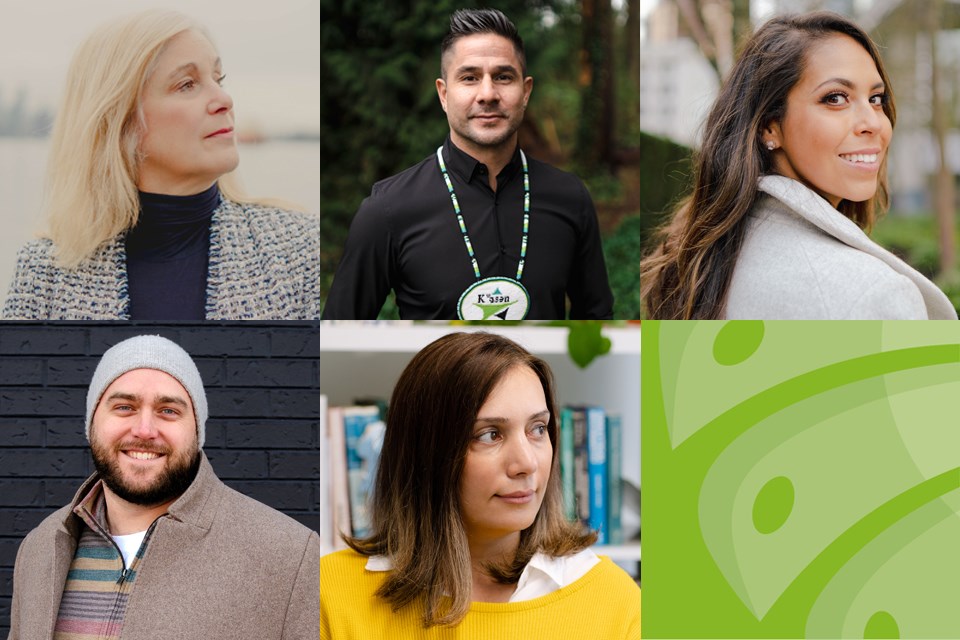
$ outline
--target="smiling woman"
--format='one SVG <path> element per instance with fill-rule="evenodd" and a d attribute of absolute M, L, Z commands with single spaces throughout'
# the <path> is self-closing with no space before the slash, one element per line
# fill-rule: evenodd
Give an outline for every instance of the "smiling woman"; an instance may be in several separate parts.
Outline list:
<path fill-rule="evenodd" d="M 20 252 L 15 275 L 2 315 L 10 319 L 121 319 L 150 320 L 255 319 L 301 320 L 319 318 L 319 219 L 244 199 L 225 177 L 239 162 L 234 126 L 233 101 L 224 86 L 224 66 L 209 34 L 195 21 L 179 13 L 153 9 L 99 27 L 78 49 L 69 69 L 67 84 L 51 139 L 46 210 L 50 222 L 46 238 L 28 243 Z"/>
<path fill-rule="evenodd" d="M 682 202 L 641 265 L 642 294 L 649 318 L 676 319 L 956 319 L 956 312 L 944 294 L 927 278 L 870 239 L 866 234 L 888 204 L 886 154 L 896 117 L 892 89 L 876 47 L 864 31 L 840 14 L 818 12 L 804 15 L 776 17 L 762 25 L 745 45 L 707 119 L 702 146 L 695 159 L 696 172 L 692 194 Z"/>
<path fill-rule="evenodd" d="M 546 363 L 504 337 L 483 333 L 453 333 L 432 342 L 415 356 L 395 383 L 374 489 L 371 535 L 363 538 L 344 537 L 350 548 L 321 558 L 321 639 L 358 640 L 375 637 L 420 638 L 444 637 L 449 628 L 456 628 L 457 638 L 490 640 L 519 637 L 640 638 L 640 594 L 638 586 L 608 558 L 596 556 L 590 548 L 597 535 L 564 518 L 558 457 L 559 437 L 552 374 Z"/>

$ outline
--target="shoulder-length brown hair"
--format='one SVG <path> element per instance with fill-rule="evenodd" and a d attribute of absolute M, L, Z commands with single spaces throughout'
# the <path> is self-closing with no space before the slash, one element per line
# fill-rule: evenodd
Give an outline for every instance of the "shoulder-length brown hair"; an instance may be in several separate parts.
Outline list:
<path fill-rule="evenodd" d="M 801 78 L 809 50 L 826 38 L 840 33 L 854 39 L 869 53 L 885 86 L 887 97 L 883 109 L 893 127 L 896 115 L 891 85 L 875 44 L 861 28 L 847 18 L 829 11 L 771 18 L 745 44 L 706 121 L 702 146 L 694 159 L 694 189 L 679 205 L 672 220 L 661 229 L 651 252 L 641 263 L 641 289 L 648 318 L 664 319 L 716 319 L 722 314 L 725 298 L 744 235 L 746 216 L 758 198 L 757 181 L 762 174 L 775 173 L 772 159 L 762 146 L 761 133 L 770 123 L 781 121 L 785 115 L 788 93 Z M 861 227 L 869 231 L 877 213 L 889 206 L 885 155 L 879 173 L 878 188 L 874 198 L 863 202 L 841 201 L 837 209 Z"/>
<path fill-rule="evenodd" d="M 374 488 L 370 536 L 362 539 L 343 536 L 349 546 L 361 554 L 390 556 L 394 568 L 376 594 L 397 609 L 412 603 L 422 603 L 424 626 L 458 624 L 466 614 L 471 601 L 472 575 L 471 558 L 459 506 L 459 487 L 466 454 L 478 412 L 500 379 L 515 366 L 529 367 L 540 379 L 549 411 L 548 430 L 553 450 L 550 474 L 541 507 L 532 525 L 521 532 L 517 556 L 502 566 L 486 567 L 492 577 L 504 584 L 514 583 L 536 551 L 559 557 L 578 551 L 595 542 L 597 535 L 565 519 L 559 465 L 559 435 L 552 374 L 547 364 L 510 340 L 498 335 L 479 332 L 448 334 L 425 347 L 408 364 L 395 386 L 388 412 L 386 432 Z"/>

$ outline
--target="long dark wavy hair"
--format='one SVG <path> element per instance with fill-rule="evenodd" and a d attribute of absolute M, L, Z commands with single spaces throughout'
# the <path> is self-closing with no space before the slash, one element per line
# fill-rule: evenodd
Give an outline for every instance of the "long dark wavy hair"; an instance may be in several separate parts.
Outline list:
<path fill-rule="evenodd" d="M 703 144 L 694 157 L 694 187 L 692 193 L 679 203 L 671 220 L 659 230 L 651 252 L 641 261 L 641 290 L 647 317 L 654 319 L 716 319 L 722 315 L 726 295 L 745 232 L 747 215 L 758 199 L 758 177 L 775 172 L 772 156 L 763 147 L 762 132 L 770 123 L 783 121 L 789 92 L 802 77 L 809 51 L 826 38 L 839 34 L 851 37 L 869 53 L 884 84 L 887 97 L 883 109 L 893 127 L 896 117 L 892 88 L 876 46 L 861 28 L 841 15 L 830 12 L 814 12 L 809 14 L 778 16 L 768 21 L 746 42 L 705 123 Z M 877 192 L 872 199 L 863 202 L 841 201 L 837 209 L 866 231 L 870 229 L 878 212 L 886 210 L 889 200 L 886 172 L 887 158 L 885 154 L 879 172 Z"/>
<path fill-rule="evenodd" d="M 393 607 L 422 606 L 424 626 L 457 624 L 464 618 L 471 603 L 472 577 L 471 557 L 460 511 L 459 488 L 467 450 L 479 410 L 502 377 L 514 367 L 528 367 L 539 377 L 550 414 L 547 427 L 553 453 L 549 478 L 542 503 L 532 525 L 521 532 L 517 555 L 498 565 L 484 567 L 497 582 L 515 584 L 532 555 L 539 550 L 554 557 L 571 554 L 596 542 L 597 535 L 565 519 L 560 474 L 558 417 L 549 365 L 507 338 L 490 333 L 451 333 L 429 344 L 412 359 L 399 378 L 392 395 L 373 494 L 371 533 L 367 538 L 343 537 L 349 546 L 363 555 L 386 555 L 392 559 L 393 569 L 375 594 Z"/>

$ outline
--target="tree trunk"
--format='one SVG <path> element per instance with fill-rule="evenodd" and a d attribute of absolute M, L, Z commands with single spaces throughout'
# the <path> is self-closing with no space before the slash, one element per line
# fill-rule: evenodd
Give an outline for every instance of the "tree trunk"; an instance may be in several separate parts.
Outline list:
<path fill-rule="evenodd" d="M 577 146 L 577 159 L 579 164 L 587 170 L 613 166 L 613 130 L 615 119 L 615 104 L 613 50 L 613 13 L 610 0 L 582 0 L 582 36 L 580 85 L 581 89 L 581 119 L 578 131 Z"/>
<path fill-rule="evenodd" d="M 740 43 L 752 34 L 752 26 L 750 12 L 750 0 L 733 0 L 733 32 L 734 54 L 738 51 Z"/>
<path fill-rule="evenodd" d="M 954 242 L 954 206 L 955 198 L 954 177 L 947 161 L 946 152 L 946 140 L 948 131 L 947 114 L 941 102 L 939 82 L 938 47 L 937 39 L 942 0 L 935 0 L 928 3 L 927 12 L 927 27 L 931 50 L 931 129 L 936 143 L 938 155 L 938 168 L 935 178 L 934 207 L 939 235 L 940 259 L 940 273 L 945 274 L 955 269 L 956 257 Z"/>
<path fill-rule="evenodd" d="M 639 87 L 640 64 L 640 55 L 639 51 L 640 45 L 640 0 L 627 0 L 627 9 L 625 52 L 629 77 L 632 83 Z"/>

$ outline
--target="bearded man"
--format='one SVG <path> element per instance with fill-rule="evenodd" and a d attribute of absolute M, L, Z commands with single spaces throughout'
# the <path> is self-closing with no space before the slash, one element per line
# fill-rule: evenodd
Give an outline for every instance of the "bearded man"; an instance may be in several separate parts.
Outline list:
<path fill-rule="evenodd" d="M 518 145 L 518 133 L 534 84 L 527 72 L 523 43 L 513 23 L 500 10 L 457 10 L 450 18 L 450 30 L 441 44 L 440 76 L 435 87 L 451 131 L 444 143 L 432 155 L 413 167 L 375 184 L 353 219 L 344 252 L 323 311 L 323 319 L 375 319 L 392 288 L 401 318 L 485 320 L 566 319 L 568 302 L 570 319 L 612 319 L 613 307 L 594 204 L 580 179 L 527 156 Z"/>
<path fill-rule="evenodd" d="M 72 502 L 46 518 L 21 544 L 15 564 L 10 640 L 143 639 L 299 640 L 319 635 L 319 536 L 292 519 L 223 485 L 203 453 L 208 406 L 201 377 L 191 357 L 175 343 L 158 336 L 138 336 L 113 345 L 101 358 L 87 392 L 86 429 L 96 473 L 83 483 Z"/>

